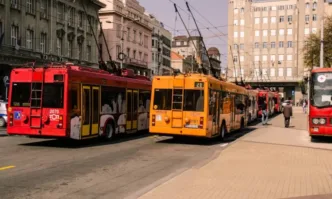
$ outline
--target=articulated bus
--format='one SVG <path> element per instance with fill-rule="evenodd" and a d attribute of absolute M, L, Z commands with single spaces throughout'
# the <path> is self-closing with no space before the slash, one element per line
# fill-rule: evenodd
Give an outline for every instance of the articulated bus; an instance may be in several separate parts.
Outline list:
<path fill-rule="evenodd" d="M 312 70 L 311 73 L 309 95 L 309 118 L 309 135 L 313 138 L 324 136 L 332 136 L 332 68 L 318 68 Z"/>
<path fill-rule="evenodd" d="M 256 90 L 250 90 L 252 89 L 248 90 L 249 99 L 248 110 L 248 123 L 250 123 L 254 121 L 258 118 L 258 91 Z"/>
<path fill-rule="evenodd" d="M 150 113 L 150 133 L 160 135 L 187 136 L 191 136 L 211 138 L 220 136 L 222 140 L 226 133 L 243 128 L 247 126 L 248 114 L 247 110 L 248 98 L 248 91 L 243 87 L 238 86 L 234 84 L 222 81 L 207 75 L 197 74 L 181 74 L 172 76 L 155 76 L 152 83 L 152 93 Z"/>
<path fill-rule="evenodd" d="M 76 66 L 70 63 L 63 63 L 59 64 L 50 64 L 39 67 L 29 68 L 25 67 L 13 69 L 11 73 L 8 109 L 9 121 L 7 127 L 8 135 L 25 135 L 33 137 L 42 137 L 69 138 L 77 140 L 85 139 L 99 136 L 107 139 L 111 139 L 117 134 L 135 132 L 148 129 L 149 108 L 151 88 L 151 81 L 145 77 L 134 75 L 133 71 L 125 69 L 121 71 L 123 75 L 116 75 L 102 70 L 85 67 Z"/>

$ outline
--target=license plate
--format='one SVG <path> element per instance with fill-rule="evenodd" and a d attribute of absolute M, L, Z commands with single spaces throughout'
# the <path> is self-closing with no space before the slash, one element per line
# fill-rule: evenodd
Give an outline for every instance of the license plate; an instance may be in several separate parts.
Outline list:
<path fill-rule="evenodd" d="M 156 121 L 162 121 L 162 116 L 160 115 L 156 115 Z"/>
<path fill-rule="evenodd" d="M 198 128 L 198 125 L 190 124 L 184 126 L 187 128 Z"/>

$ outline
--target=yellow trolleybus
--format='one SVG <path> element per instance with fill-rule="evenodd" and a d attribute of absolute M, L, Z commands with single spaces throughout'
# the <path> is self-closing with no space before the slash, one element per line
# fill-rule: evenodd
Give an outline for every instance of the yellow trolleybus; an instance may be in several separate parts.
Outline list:
<path fill-rule="evenodd" d="M 209 75 L 197 74 L 180 74 L 173 76 L 158 76 L 154 77 L 152 85 L 152 102 L 150 106 L 150 120 L 149 125 L 150 129 L 150 133 L 159 135 L 188 136 L 192 136 L 212 138 L 220 136 L 222 140 L 225 134 L 246 127 L 248 114 L 248 92 L 245 88 L 234 84 L 219 80 Z"/>

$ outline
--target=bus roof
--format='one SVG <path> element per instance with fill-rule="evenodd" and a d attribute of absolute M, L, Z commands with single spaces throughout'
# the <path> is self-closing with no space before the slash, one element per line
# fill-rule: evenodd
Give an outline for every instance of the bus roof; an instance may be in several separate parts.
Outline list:
<path fill-rule="evenodd" d="M 327 72 L 332 72 L 332 68 L 316 68 L 312 69 L 311 73 Z"/>

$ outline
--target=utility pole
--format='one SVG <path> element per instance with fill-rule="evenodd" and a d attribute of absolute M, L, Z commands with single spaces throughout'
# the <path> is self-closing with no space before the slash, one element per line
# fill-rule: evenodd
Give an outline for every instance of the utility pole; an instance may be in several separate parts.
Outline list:
<path fill-rule="evenodd" d="M 322 17 L 321 24 L 321 39 L 320 54 L 320 68 L 323 68 L 324 66 L 324 17 Z"/>

